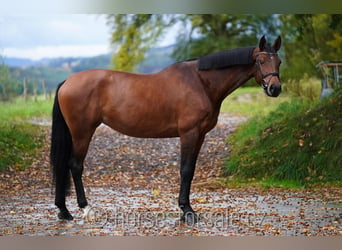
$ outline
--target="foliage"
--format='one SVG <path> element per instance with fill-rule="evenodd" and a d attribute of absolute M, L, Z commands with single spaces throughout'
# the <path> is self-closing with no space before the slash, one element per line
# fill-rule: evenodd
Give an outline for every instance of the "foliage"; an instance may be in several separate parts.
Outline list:
<path fill-rule="evenodd" d="M 142 14 L 133 15 L 131 14 L 123 15 L 108 15 L 108 24 L 113 31 L 111 43 L 117 51 L 112 58 L 113 68 L 126 71 L 134 71 L 137 64 L 143 60 L 145 53 L 165 32 L 169 28 L 177 23 L 180 28 L 178 32 L 179 36 L 173 56 L 177 60 L 184 60 L 206 54 L 215 51 L 240 46 L 255 44 L 260 34 L 270 33 L 275 35 L 279 22 L 276 22 L 276 15 L 239 15 L 217 14 L 178 15 Z"/>
<path fill-rule="evenodd" d="M 299 80 L 291 79 L 287 81 L 287 82 L 283 84 L 283 88 L 284 92 L 288 93 L 291 97 L 302 100 L 304 102 L 308 102 L 312 103 L 318 101 L 322 89 L 320 80 L 316 78 L 310 77 L 306 74 L 305 74 L 303 78 Z"/>
<path fill-rule="evenodd" d="M 304 185 L 317 182 L 342 181 L 342 161 L 340 149 L 342 148 L 342 91 L 340 88 L 332 97 L 324 99 L 315 105 L 305 104 L 297 100 L 280 104 L 277 109 L 266 116 L 260 117 L 255 117 L 245 124 L 241 126 L 238 130 L 229 140 L 234 146 L 229 159 L 226 164 L 226 174 L 248 179 L 248 178 L 282 180 L 290 180 L 297 181 Z"/>
<path fill-rule="evenodd" d="M 10 70 L 3 62 L 1 55 L 0 56 L 0 101 L 7 101 L 11 99 L 15 93 L 17 88 L 18 88 L 18 83 L 12 78 Z"/>
<path fill-rule="evenodd" d="M 285 66 L 283 70 L 284 79 L 301 79 L 304 73 L 308 74 L 311 78 L 313 76 L 320 77 L 319 71 L 314 67 L 321 61 L 331 61 L 342 60 L 342 19 L 340 14 L 333 15 L 327 14 L 297 14 L 285 15 L 279 15 L 282 23 L 282 31 L 284 51 Z"/>
<path fill-rule="evenodd" d="M 161 70 L 166 67 L 175 63 L 174 59 L 170 57 L 173 49 L 173 46 L 168 46 L 166 47 L 158 48 L 154 48 L 147 51 L 146 55 L 144 60 L 138 64 L 136 68 L 139 73 L 154 73 Z"/>
<path fill-rule="evenodd" d="M 322 60 L 342 60 L 342 15 L 338 14 L 282 14 L 278 15 L 272 14 L 244 14 L 240 15 L 218 14 L 168 15 L 154 14 L 152 15 L 112 15 L 108 17 L 108 23 L 113 29 L 112 44 L 118 47 L 117 53 L 113 54 L 113 63 L 116 69 L 132 71 L 143 58 L 147 49 L 151 47 L 166 30 L 176 24 L 178 25 L 178 37 L 173 56 L 177 61 L 195 58 L 215 51 L 245 46 L 255 45 L 261 35 L 266 34 L 271 42 L 279 33 L 283 39 L 283 47 L 280 51 L 280 55 L 283 60 L 282 73 L 283 80 L 296 79 L 302 79 L 305 72 L 309 77 L 319 77 L 319 72 L 314 66 Z"/>
<path fill-rule="evenodd" d="M 134 71 L 137 64 L 143 60 L 146 52 L 158 39 L 162 35 L 165 28 L 171 25 L 174 19 L 172 16 L 157 14 L 151 15 L 153 14 L 118 14 L 116 15 L 109 15 L 107 19 L 109 24 L 112 28 L 113 32 L 112 34 L 111 43 L 116 51 L 113 55 L 112 60 L 113 68 L 117 70 L 128 71 Z"/>
<path fill-rule="evenodd" d="M 190 58 L 194 58 L 217 51 L 246 46 L 257 45 L 256 43 L 261 36 L 261 34 L 268 34 L 268 39 L 273 39 L 276 35 L 279 23 L 276 21 L 277 17 L 276 15 L 259 14 L 253 15 L 207 14 L 198 14 L 194 15 L 184 15 L 181 20 L 183 23 L 182 27 L 188 27 L 187 29 L 183 29 L 179 34 L 177 44 L 173 56 L 178 60 L 185 60 Z"/>

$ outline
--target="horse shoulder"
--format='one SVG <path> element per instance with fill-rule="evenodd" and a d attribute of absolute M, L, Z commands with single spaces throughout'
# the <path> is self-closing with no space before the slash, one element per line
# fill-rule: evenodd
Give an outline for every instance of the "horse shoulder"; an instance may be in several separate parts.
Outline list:
<path fill-rule="evenodd" d="M 179 87 L 178 86 L 179 96 L 180 96 L 178 105 L 179 107 L 179 126 L 180 132 L 184 132 L 193 128 L 196 127 L 200 128 L 201 131 L 206 132 L 212 129 L 216 124 L 218 115 L 215 110 L 212 102 L 209 96 L 206 88 L 203 84 L 197 71 L 196 64 L 193 62 L 186 62 L 175 65 L 176 70 L 174 74 L 177 75 Z"/>

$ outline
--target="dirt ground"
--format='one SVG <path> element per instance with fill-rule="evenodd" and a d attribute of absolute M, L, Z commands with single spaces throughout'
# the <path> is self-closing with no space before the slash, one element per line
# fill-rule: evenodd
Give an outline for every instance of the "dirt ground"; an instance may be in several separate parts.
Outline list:
<path fill-rule="evenodd" d="M 12 169 L 4 173 L 0 173 L 0 235 L 193 235 L 197 236 L 212 235 L 300 235 L 305 236 L 328 235 L 342 236 L 342 188 L 326 188 L 311 190 L 257 189 L 253 188 L 237 189 L 226 189 L 218 179 L 222 173 L 224 158 L 229 155 L 230 146 L 224 141 L 234 130 L 238 124 L 246 120 L 246 117 L 234 117 L 224 113 L 220 117 L 218 125 L 207 136 L 199 157 L 191 194 L 192 203 L 200 218 L 196 225 L 187 225 L 180 221 L 180 210 L 177 205 L 179 182 L 179 139 L 140 139 L 124 136 L 104 126 L 100 126 L 94 135 L 85 164 L 84 181 L 87 197 L 91 207 L 84 218 L 82 210 L 77 207 L 75 192 L 68 198 L 66 203 L 75 219 L 71 221 L 61 221 L 57 219 L 57 210 L 54 204 L 49 163 L 49 127 L 42 128 L 46 134 L 46 146 L 41 149 L 39 158 L 34 161 L 31 168 L 23 171 Z"/>

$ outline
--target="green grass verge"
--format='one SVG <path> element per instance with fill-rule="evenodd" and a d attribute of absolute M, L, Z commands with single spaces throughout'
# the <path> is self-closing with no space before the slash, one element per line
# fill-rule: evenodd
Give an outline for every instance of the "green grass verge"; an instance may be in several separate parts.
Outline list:
<path fill-rule="evenodd" d="M 299 101 L 284 102 L 279 104 L 277 108 L 265 116 L 256 116 L 240 127 L 234 135 L 229 138 L 229 142 L 233 145 L 229 160 L 227 160 L 225 174 L 231 176 L 245 180 L 253 178 L 258 181 L 263 180 L 266 186 L 282 181 L 305 186 L 316 183 L 336 182 L 341 183 L 342 179 L 342 91 L 338 90 L 334 96 L 325 99 L 314 105 L 305 104 Z"/>
<path fill-rule="evenodd" d="M 21 98 L 18 98 L 13 101 L 9 102 L 3 102 L 5 103 L 0 102 L 0 117 L 1 121 L 20 122 L 27 120 L 33 117 L 50 117 L 51 112 L 52 110 L 52 106 L 53 100 L 46 100 L 40 97 L 35 101 L 33 100 L 25 101 Z"/>
<path fill-rule="evenodd" d="M 290 99 L 287 95 L 283 93 L 277 98 L 272 98 L 268 97 L 260 87 L 243 87 L 245 88 L 240 88 L 236 90 L 227 97 L 222 104 L 221 108 L 221 112 L 227 112 L 231 113 L 235 115 L 248 116 L 265 115 L 277 108 L 279 104 Z"/>
<path fill-rule="evenodd" d="M 18 169 L 24 169 L 30 165 L 38 149 L 42 146 L 44 134 L 41 127 L 29 123 L 27 120 L 33 117 L 43 117 L 51 115 L 52 101 L 41 101 L 43 100 L 25 102 L 18 98 L 16 101 L 8 103 L 0 103 L 0 171 L 3 171 L 10 167 Z"/>
<path fill-rule="evenodd" d="M 302 186 L 300 182 L 292 180 L 275 180 L 271 178 L 265 179 L 247 178 L 241 178 L 236 176 L 232 178 L 226 178 L 221 180 L 225 187 L 234 189 L 237 188 L 254 188 L 269 189 L 273 188 L 290 189 L 303 189 L 303 184 Z"/>

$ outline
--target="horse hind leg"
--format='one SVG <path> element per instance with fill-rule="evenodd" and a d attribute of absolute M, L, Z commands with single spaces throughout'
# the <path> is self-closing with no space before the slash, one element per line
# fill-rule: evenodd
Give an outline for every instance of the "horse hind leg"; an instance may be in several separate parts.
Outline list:
<path fill-rule="evenodd" d="M 83 163 L 86 156 L 91 139 L 95 129 L 94 129 L 81 138 L 79 139 L 74 139 L 73 142 L 73 154 L 69 163 L 70 164 L 70 168 L 75 186 L 77 197 L 78 206 L 81 208 L 85 208 L 88 204 L 85 194 L 84 189 L 82 178 L 83 169 L 84 169 Z"/>
<path fill-rule="evenodd" d="M 83 185 L 82 178 L 83 168 L 83 164 L 76 160 L 76 158 L 72 157 L 70 161 L 70 167 L 72 175 L 73 180 L 75 185 L 75 190 L 76 190 L 78 206 L 81 208 L 87 207 L 88 203 L 86 199 Z"/>

